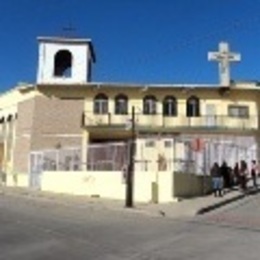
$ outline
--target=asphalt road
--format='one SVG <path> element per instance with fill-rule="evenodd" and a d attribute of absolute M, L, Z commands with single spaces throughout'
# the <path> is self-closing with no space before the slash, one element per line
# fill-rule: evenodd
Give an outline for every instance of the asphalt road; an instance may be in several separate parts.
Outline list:
<path fill-rule="evenodd" d="M 177 260 L 195 259 L 200 260 L 231 259 L 260 259 L 260 195 L 250 196 L 243 200 L 212 213 L 195 218 L 178 221 L 160 217 L 155 217 L 123 211 L 117 211 L 104 208 L 96 208 L 92 205 L 81 207 L 76 204 L 63 204 L 58 201 L 46 200 L 39 198 L 32 198 L 25 196 L 13 196 L 0 194 L 0 259 L 16 260 L 63 259 L 75 260 L 79 259 L 90 260 L 94 259 L 107 260 L 129 259 L 134 260 L 161 260 L 166 259 Z"/>

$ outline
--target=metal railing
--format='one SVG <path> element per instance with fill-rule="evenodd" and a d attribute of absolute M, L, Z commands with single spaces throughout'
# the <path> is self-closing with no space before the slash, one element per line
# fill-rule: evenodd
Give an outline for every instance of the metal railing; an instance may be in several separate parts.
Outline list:
<path fill-rule="evenodd" d="M 195 117 L 187 117 L 186 115 L 170 116 L 166 116 L 162 114 L 147 115 L 139 113 L 136 113 L 135 117 L 137 122 L 135 122 L 137 127 L 151 127 L 174 128 L 200 128 L 223 129 L 252 130 L 258 129 L 258 124 L 259 116 L 250 116 L 245 118 L 239 117 L 231 117 L 227 115 L 203 115 Z M 126 127 L 131 121 L 131 115 L 118 115 L 110 113 L 104 114 L 94 114 L 91 112 L 85 112 L 83 115 L 83 126 L 119 126 Z"/>
<path fill-rule="evenodd" d="M 82 161 L 81 157 L 82 151 L 81 153 L 81 148 L 75 147 L 77 148 L 72 148 L 52 149 L 48 150 L 34 151 L 30 152 L 29 160 L 30 170 L 31 173 L 36 175 L 41 173 L 44 171 L 80 171 L 82 167 Z"/>

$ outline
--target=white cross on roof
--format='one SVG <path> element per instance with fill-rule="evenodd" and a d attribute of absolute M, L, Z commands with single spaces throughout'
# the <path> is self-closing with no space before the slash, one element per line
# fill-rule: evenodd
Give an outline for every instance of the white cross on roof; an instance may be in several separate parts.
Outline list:
<path fill-rule="evenodd" d="M 208 60 L 211 61 L 217 61 L 219 64 L 219 72 L 220 84 L 223 86 L 229 86 L 230 84 L 230 63 L 233 62 L 240 61 L 241 59 L 241 55 L 238 53 L 234 53 L 230 52 L 228 43 L 224 42 L 220 42 L 219 45 L 219 51 L 217 52 L 209 52 L 208 55 Z"/>

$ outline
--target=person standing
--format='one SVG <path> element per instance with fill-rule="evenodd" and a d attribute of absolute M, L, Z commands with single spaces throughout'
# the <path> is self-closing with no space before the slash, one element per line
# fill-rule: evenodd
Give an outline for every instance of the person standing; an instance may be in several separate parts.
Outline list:
<path fill-rule="evenodd" d="M 218 163 L 215 162 L 212 168 L 211 167 L 211 171 L 212 183 L 213 193 L 215 197 L 220 196 L 221 198 L 222 194 L 223 184 L 223 180 L 221 175 L 220 170 Z"/>
<path fill-rule="evenodd" d="M 241 184 L 241 188 L 245 193 L 247 189 L 247 180 L 248 172 L 247 163 L 243 160 L 241 160 L 240 165 L 240 176 Z"/>
<path fill-rule="evenodd" d="M 236 163 L 234 169 L 233 168 L 234 181 L 235 185 L 240 185 L 240 178 L 239 167 L 239 163 Z"/>
<path fill-rule="evenodd" d="M 256 189 L 257 187 L 257 171 L 258 171 L 257 169 L 256 160 L 252 160 L 251 165 L 251 175 L 253 183 L 253 185 Z"/>
<path fill-rule="evenodd" d="M 223 178 L 224 184 L 224 189 L 230 188 L 230 172 L 226 162 L 224 160 L 220 168 L 220 173 Z"/>

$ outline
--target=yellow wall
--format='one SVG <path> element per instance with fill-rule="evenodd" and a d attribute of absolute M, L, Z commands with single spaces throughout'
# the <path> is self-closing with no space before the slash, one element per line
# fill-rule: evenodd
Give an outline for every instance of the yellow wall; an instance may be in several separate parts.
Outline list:
<path fill-rule="evenodd" d="M 17 87 L 10 90 L 0 95 L 0 119 L 4 118 L 4 122 L 0 123 L 0 131 L 1 143 L 3 143 L 3 147 L 2 170 L 8 173 L 10 172 L 10 169 L 13 169 L 14 154 L 14 150 L 17 136 L 16 130 L 16 116 L 18 112 L 18 104 L 26 100 L 30 99 L 36 95 L 40 95 L 36 90 L 32 88 L 25 90 L 25 89 L 20 91 Z M 8 116 L 12 116 L 12 120 L 7 121 Z"/>
<path fill-rule="evenodd" d="M 8 186 L 15 187 L 28 187 L 29 185 L 29 174 L 25 173 L 7 173 L 7 181 L 6 185 Z"/>
<path fill-rule="evenodd" d="M 78 195 L 98 196 L 105 198 L 124 200 L 126 191 L 126 185 L 121 172 L 44 172 L 42 176 L 42 190 L 63 193 L 68 193 Z M 138 202 L 152 202 L 152 186 L 156 181 L 155 174 L 150 172 L 136 172 L 134 179 L 135 182 L 134 187 L 134 199 Z M 172 190 L 172 172 L 163 172 L 161 177 L 157 180 L 159 188 L 159 202 L 166 202 L 173 201 Z"/>
<path fill-rule="evenodd" d="M 125 200 L 126 185 L 121 172 L 44 172 L 41 177 L 41 190 L 58 193 L 78 195 L 97 196 L 110 199 Z M 201 177 L 198 177 L 187 174 L 174 174 L 170 171 L 160 172 L 148 172 L 136 171 L 134 179 L 134 201 L 147 203 L 152 202 L 159 203 L 163 203 L 175 201 L 176 198 L 181 197 L 194 196 L 202 194 L 202 188 Z M 27 174 L 15 174 L 17 175 L 7 174 L 7 186 L 16 187 L 28 187 L 29 177 Z"/>
<path fill-rule="evenodd" d="M 108 115 L 93 115 L 93 101 L 95 96 L 100 93 L 106 94 L 109 98 L 109 111 L 111 114 L 111 119 L 112 125 L 125 124 L 131 113 L 131 107 L 135 105 L 136 111 L 136 118 L 137 126 L 152 127 L 161 127 L 164 125 L 166 129 L 170 128 L 186 126 L 204 126 L 206 119 L 202 117 L 196 118 L 186 118 L 186 102 L 189 97 L 193 95 L 197 96 L 200 100 L 201 116 L 206 115 L 206 104 L 216 104 L 216 115 L 227 115 L 228 109 L 228 105 L 235 104 L 248 106 L 251 118 L 246 119 L 236 118 L 219 118 L 215 121 L 217 126 L 224 126 L 232 128 L 244 129 L 254 129 L 258 128 L 258 109 L 260 100 L 257 87 L 255 90 L 247 89 L 232 88 L 230 92 L 221 96 L 218 88 L 182 88 L 178 87 L 158 88 L 149 88 L 147 89 L 139 87 L 120 86 L 102 87 L 98 88 L 91 84 L 84 86 L 44 86 L 21 91 L 14 89 L 7 92 L 0 96 L 0 116 L 17 113 L 17 104 L 36 95 L 40 95 L 74 98 L 72 97 L 85 99 L 86 126 L 95 124 L 99 121 L 104 124 L 108 124 Z M 178 117 L 162 117 L 162 101 L 166 95 L 172 95 L 176 97 L 178 104 Z M 114 98 L 121 93 L 127 95 L 129 99 L 128 107 L 129 115 L 114 115 Z M 142 115 L 143 99 L 146 95 L 154 95 L 157 99 L 157 115 Z M 103 132 L 102 128 L 97 130 Z"/>
<path fill-rule="evenodd" d="M 200 98 L 201 106 L 201 113 L 204 114 L 206 104 L 217 104 L 217 114 L 226 114 L 227 110 L 227 105 L 231 104 L 248 105 L 250 108 L 250 115 L 256 115 L 257 103 L 257 91 L 247 90 L 237 90 L 233 89 L 230 93 L 223 96 L 219 95 L 218 89 L 214 89 L 196 90 L 195 88 L 191 91 L 187 92 L 183 92 L 179 89 L 173 87 L 166 89 L 150 89 L 147 91 L 143 91 L 140 89 L 132 89 L 126 86 L 125 88 L 112 89 L 106 88 L 102 88 L 86 91 L 86 99 L 85 110 L 90 112 L 93 111 L 93 100 L 96 95 L 100 93 L 106 94 L 109 98 L 109 112 L 114 113 L 114 100 L 117 95 L 121 93 L 127 95 L 129 99 L 129 106 L 128 108 L 130 113 L 132 106 L 136 106 L 137 112 L 139 108 L 142 112 L 142 99 L 147 95 L 153 95 L 157 98 L 158 102 L 157 112 L 162 114 L 162 102 L 165 96 L 170 95 L 175 96 L 178 102 L 179 108 L 178 113 L 185 115 L 186 113 L 186 101 L 190 96 L 194 95 Z"/>
<path fill-rule="evenodd" d="M 42 190 L 47 191 L 62 193 L 68 193 L 78 195 L 99 196 L 103 198 L 117 199 L 122 200 L 125 198 L 125 184 L 121 172 L 44 172 L 42 176 Z M 147 172 L 140 173 L 136 173 L 140 176 L 135 178 L 135 201 L 149 202 L 151 199 L 151 180 L 149 177 Z"/>
<path fill-rule="evenodd" d="M 104 198 L 123 200 L 125 199 L 126 185 L 123 179 L 121 172 L 44 172 L 42 176 L 42 190 L 60 193 L 67 193 L 77 195 L 98 196 Z M 174 174 L 170 171 L 160 172 L 146 172 L 136 171 L 134 179 L 134 200 L 137 202 L 157 202 L 162 203 L 175 201 L 176 197 L 201 195 L 203 193 L 202 178 L 194 175 L 184 174 Z"/>
<path fill-rule="evenodd" d="M 17 112 L 17 106 L 19 102 L 22 102 L 35 96 L 39 94 L 35 89 L 30 91 L 19 91 L 18 88 L 14 88 L 9 91 L 0 95 L 0 106 L 1 110 L 0 112 L 0 116 L 8 116 L 9 114 L 13 114 Z"/>
<path fill-rule="evenodd" d="M 183 91 L 178 88 L 157 89 L 148 89 L 146 92 L 139 88 L 132 89 L 126 86 L 125 88 L 100 88 L 87 91 L 87 95 L 85 100 L 86 126 L 90 125 L 101 124 L 107 125 L 109 122 L 109 117 L 106 115 L 93 115 L 93 101 L 95 96 L 100 93 L 103 93 L 107 95 L 109 99 L 108 109 L 111 117 L 110 119 L 112 125 L 125 124 L 131 113 L 131 107 L 135 105 L 136 119 L 137 126 L 162 127 L 163 125 L 166 127 L 199 126 L 203 126 L 207 125 L 207 118 L 204 117 L 207 114 L 206 109 L 207 104 L 214 104 L 216 109 L 215 114 L 220 117 L 216 117 L 216 126 L 227 127 L 240 130 L 243 129 L 257 129 L 258 127 L 258 90 L 252 91 L 252 89 L 233 89 L 228 93 L 220 96 L 218 88 L 198 89 L 195 88 L 188 91 Z M 177 99 L 178 107 L 178 117 L 162 117 L 162 102 L 165 96 L 172 95 Z M 200 100 L 200 112 L 202 117 L 194 118 L 186 118 L 186 100 L 193 95 L 197 96 Z M 129 115 L 114 115 L 114 98 L 121 93 L 125 94 L 129 98 L 128 107 Z M 154 95 L 157 99 L 157 115 L 142 115 L 143 99 L 146 95 Z M 250 118 L 228 118 L 228 105 L 248 106 Z"/>

